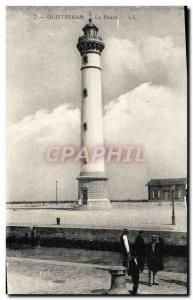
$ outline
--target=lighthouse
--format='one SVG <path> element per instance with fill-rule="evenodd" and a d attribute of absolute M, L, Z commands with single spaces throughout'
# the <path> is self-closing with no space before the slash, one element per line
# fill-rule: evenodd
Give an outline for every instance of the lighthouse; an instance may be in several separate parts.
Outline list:
<path fill-rule="evenodd" d="M 79 177 L 77 178 L 79 182 L 78 187 L 78 197 L 80 206 L 89 209 L 107 209 L 111 207 L 108 197 L 108 189 L 107 184 L 108 178 L 105 171 L 104 152 L 103 116 L 102 107 L 102 97 L 101 74 L 101 55 L 105 46 L 101 37 L 98 36 L 98 29 L 96 25 L 92 23 L 92 19 L 90 18 L 88 23 L 82 29 L 84 34 L 79 37 L 77 47 L 81 56 L 81 149 L 85 149 L 86 154 L 89 154 L 89 151 L 94 151 L 96 155 L 90 159 L 88 155 L 81 159 L 81 168 Z"/>

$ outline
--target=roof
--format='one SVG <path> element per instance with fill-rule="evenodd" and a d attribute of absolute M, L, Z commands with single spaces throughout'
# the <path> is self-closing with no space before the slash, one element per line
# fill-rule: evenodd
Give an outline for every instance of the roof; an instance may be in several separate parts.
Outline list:
<path fill-rule="evenodd" d="M 87 31 L 89 29 L 93 28 L 97 31 L 98 31 L 98 27 L 94 24 L 93 25 L 92 20 L 90 17 L 89 22 L 89 23 L 84 26 L 82 30 L 83 30 L 83 32 Z"/>
<path fill-rule="evenodd" d="M 185 184 L 187 183 L 187 179 L 185 178 L 170 178 L 166 179 L 151 179 L 151 180 L 147 182 L 146 186 L 162 185 L 173 185 L 173 184 L 177 185 L 181 184 Z"/>

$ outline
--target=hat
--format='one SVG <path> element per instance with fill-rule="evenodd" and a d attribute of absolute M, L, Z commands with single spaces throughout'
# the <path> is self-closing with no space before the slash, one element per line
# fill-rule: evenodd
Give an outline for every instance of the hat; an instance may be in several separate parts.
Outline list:
<path fill-rule="evenodd" d="M 128 232 L 128 229 L 123 229 L 123 232 Z"/>
<path fill-rule="evenodd" d="M 157 241 L 159 239 L 158 235 L 152 235 L 152 241 Z"/>

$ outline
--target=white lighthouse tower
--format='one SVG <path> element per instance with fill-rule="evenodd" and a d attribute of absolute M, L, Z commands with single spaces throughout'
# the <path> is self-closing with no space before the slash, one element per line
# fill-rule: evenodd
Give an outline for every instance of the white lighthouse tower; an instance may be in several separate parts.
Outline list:
<path fill-rule="evenodd" d="M 89 19 L 89 23 L 82 29 L 85 34 L 79 37 L 77 47 L 81 55 L 81 135 L 81 147 L 91 151 L 98 151 L 98 155 L 104 148 L 103 127 L 102 98 L 101 75 L 101 54 L 105 46 L 102 40 L 98 35 L 98 29 L 96 25 L 92 23 L 92 19 Z M 105 171 L 104 155 L 96 160 L 93 156 L 93 160 L 85 158 L 81 160 L 81 167 L 80 176 L 78 177 L 79 183 L 79 204 L 88 209 L 102 209 L 111 207 L 108 197 L 107 178 Z"/>

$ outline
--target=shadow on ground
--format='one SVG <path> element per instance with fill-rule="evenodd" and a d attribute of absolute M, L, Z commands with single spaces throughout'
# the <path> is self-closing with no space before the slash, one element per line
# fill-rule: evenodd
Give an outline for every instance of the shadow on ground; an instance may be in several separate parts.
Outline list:
<path fill-rule="evenodd" d="M 178 285 L 186 287 L 188 285 L 184 282 L 179 280 L 167 279 L 160 279 L 163 281 L 169 283 Z"/>

